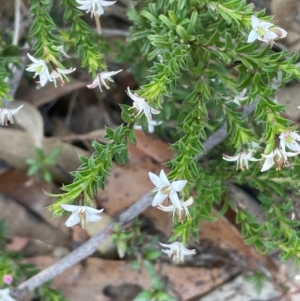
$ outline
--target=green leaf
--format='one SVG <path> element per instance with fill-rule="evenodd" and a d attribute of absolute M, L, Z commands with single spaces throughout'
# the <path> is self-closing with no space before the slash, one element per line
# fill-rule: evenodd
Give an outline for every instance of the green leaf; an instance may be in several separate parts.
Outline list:
<path fill-rule="evenodd" d="M 153 300 L 153 292 L 149 291 L 150 290 L 146 290 L 144 291 L 143 291 L 136 296 L 133 301 L 149 301 Z"/>
<path fill-rule="evenodd" d="M 114 158 L 116 161 L 118 165 L 125 165 L 123 164 L 127 163 L 128 159 L 128 150 L 126 146 L 126 150 L 121 151 L 115 154 L 114 153 Z"/>
<path fill-rule="evenodd" d="M 144 10 L 142 11 L 141 11 L 140 15 L 146 18 L 150 21 L 154 23 L 158 22 L 157 21 L 157 19 L 149 12 Z"/>
<path fill-rule="evenodd" d="M 161 255 L 161 251 L 155 250 L 148 250 L 150 251 L 146 251 L 144 254 L 144 258 L 147 260 L 154 260 L 160 257 Z"/>
<path fill-rule="evenodd" d="M 43 161 L 45 159 L 45 155 L 43 150 L 41 148 L 37 147 L 35 147 L 34 150 L 36 155 L 39 160 Z"/>
<path fill-rule="evenodd" d="M 60 153 L 62 149 L 62 147 L 57 147 L 55 148 L 51 151 L 47 157 L 50 159 L 55 160 L 56 160 L 57 157 Z"/>
<path fill-rule="evenodd" d="M 220 34 L 219 30 L 217 30 L 210 36 L 209 40 L 204 44 L 208 45 L 212 45 L 215 44 L 218 39 L 219 41 L 220 35 Z"/>
<path fill-rule="evenodd" d="M 43 173 L 43 177 L 45 182 L 50 183 L 52 182 L 52 177 L 51 173 L 47 170 L 46 169 Z"/>
<path fill-rule="evenodd" d="M 14 56 L 19 56 L 19 47 L 15 45 L 9 45 L 9 46 L 3 49 L 2 54 L 3 57 Z"/>
<path fill-rule="evenodd" d="M 116 143 L 119 143 L 121 138 L 122 132 L 123 134 L 123 129 L 124 129 L 123 125 L 121 125 L 115 130 L 114 134 L 113 139 Z"/>
<path fill-rule="evenodd" d="M 28 176 L 32 176 L 38 173 L 38 172 L 40 168 L 39 164 L 34 164 L 36 165 L 33 165 L 28 169 L 27 174 Z"/>
<path fill-rule="evenodd" d="M 147 56 L 147 59 L 150 61 L 154 59 L 154 58 L 158 58 L 156 57 L 161 53 L 161 49 L 159 48 L 155 48 L 154 50 L 150 52 Z"/>
<path fill-rule="evenodd" d="M 137 144 L 137 142 L 134 130 L 132 130 L 131 132 L 130 130 L 129 137 L 128 138 L 131 143 L 135 145 Z"/>
<path fill-rule="evenodd" d="M 198 14 L 197 10 L 194 10 L 191 15 L 189 25 L 188 23 L 187 33 L 190 34 L 194 31 L 196 26 L 198 23 Z"/>
<path fill-rule="evenodd" d="M 29 158 L 27 159 L 26 160 L 26 164 L 31 165 L 33 165 L 38 164 L 36 165 L 40 164 L 35 160 L 37 159 Z"/>
<path fill-rule="evenodd" d="M 173 30 L 175 26 L 174 25 L 165 15 L 160 15 L 159 18 L 169 29 Z"/>
<path fill-rule="evenodd" d="M 176 27 L 176 31 L 177 33 L 184 42 L 185 42 L 189 41 L 189 36 L 187 32 L 182 26 L 178 25 Z"/>
<path fill-rule="evenodd" d="M 108 127 L 105 127 L 105 130 L 106 134 L 104 138 L 108 140 L 113 140 L 114 138 L 115 131 L 112 129 Z"/>

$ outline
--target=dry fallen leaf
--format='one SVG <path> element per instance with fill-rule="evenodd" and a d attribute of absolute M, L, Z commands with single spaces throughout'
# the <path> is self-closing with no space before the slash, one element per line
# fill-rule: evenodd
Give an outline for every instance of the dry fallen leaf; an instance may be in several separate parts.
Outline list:
<path fill-rule="evenodd" d="M 39 111 L 34 106 L 29 103 L 25 101 L 13 101 L 10 106 L 13 110 L 21 105 L 23 105 L 22 109 L 17 113 L 19 114 L 14 115 L 14 119 L 16 123 L 26 130 L 30 135 L 32 137 L 33 143 L 36 146 L 42 148 L 42 144 L 44 135 L 44 125 L 42 117 Z"/>
<path fill-rule="evenodd" d="M 69 247 L 70 245 L 69 235 L 45 222 L 45 221 L 25 208 L 11 197 L 0 194 L 0 219 L 5 219 L 5 223 L 9 228 L 9 235 L 14 236 L 20 236 L 34 239 L 44 243 L 48 245 L 50 249 L 56 246 L 64 246 Z"/>
<path fill-rule="evenodd" d="M 151 288 L 151 281 L 148 275 L 143 268 L 142 271 L 137 271 L 131 268 L 129 264 L 123 261 L 105 260 L 97 258 L 88 258 L 83 265 L 76 265 L 66 271 L 54 279 L 53 287 L 61 290 L 66 298 L 73 301 L 91 300 L 98 301 L 132 301 L 134 296 L 130 295 L 130 299 L 125 299 L 127 291 L 138 293 L 138 288 L 143 289 L 147 289 Z M 209 269 L 205 268 L 181 267 L 174 265 L 162 264 L 159 269 L 162 279 L 165 279 L 167 289 L 176 296 L 182 298 L 182 300 L 190 300 L 197 297 L 198 298 L 202 296 L 219 285 L 230 279 L 236 271 L 232 269 L 225 270 L 217 268 L 213 268 Z M 35 258 L 26 259 L 26 262 L 35 263 L 42 269 L 46 268 L 57 261 L 49 257 L 37 257 Z M 108 294 L 115 299 L 107 298 Z"/>
<path fill-rule="evenodd" d="M 35 85 L 26 86 L 24 87 L 20 86 L 16 94 L 16 98 L 21 98 L 27 101 L 37 108 L 49 102 L 57 99 L 65 95 L 84 87 L 90 83 L 83 81 L 75 81 L 71 82 L 67 82 L 62 88 L 61 86 L 55 87 L 51 84 L 47 85 L 41 89 L 36 89 Z"/>
<path fill-rule="evenodd" d="M 24 172 L 16 170 L 10 170 L 4 172 L 0 174 L 0 192 L 8 196 L 12 197 L 20 203 L 30 211 L 34 212 L 37 215 L 53 226 L 58 228 L 66 233 L 70 233 L 64 225 L 65 218 L 53 218 L 53 214 L 49 211 L 46 208 L 52 204 L 54 200 L 45 194 L 45 191 L 52 193 L 59 193 L 60 191 L 56 185 L 52 184 L 47 184 L 43 182 L 38 181 L 34 178 L 28 178 Z"/>

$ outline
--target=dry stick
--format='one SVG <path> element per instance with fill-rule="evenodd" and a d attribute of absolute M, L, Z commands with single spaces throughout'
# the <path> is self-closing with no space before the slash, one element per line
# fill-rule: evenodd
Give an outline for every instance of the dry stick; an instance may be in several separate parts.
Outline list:
<path fill-rule="evenodd" d="M 28 292 L 30 292 L 44 283 L 52 279 L 66 270 L 94 253 L 99 245 L 106 239 L 109 237 L 113 230 L 113 226 L 115 222 L 119 222 L 122 226 L 132 220 L 141 213 L 148 207 L 149 207 L 152 201 L 151 192 L 148 193 L 118 216 L 117 220 L 112 222 L 81 246 L 76 249 L 53 265 L 44 270 L 31 278 L 20 284 L 17 288 L 12 291 L 11 296 L 15 298 L 20 298 Z M 203 144 L 205 152 L 197 157 L 198 161 L 208 152 L 227 137 L 226 124 L 223 124 L 220 129 L 210 136 Z M 255 108 L 255 103 L 251 104 L 253 105 L 245 106 L 243 112 L 245 117 L 252 113 Z"/>
<path fill-rule="evenodd" d="M 100 36 L 102 33 L 101 25 L 100 21 L 100 17 L 99 16 L 95 14 L 94 16 L 96 25 L 97 34 Z"/>
<path fill-rule="evenodd" d="M 21 17 L 20 9 L 21 1 L 19 0 L 15 0 L 15 14 L 14 29 L 13 44 L 13 45 L 17 45 L 18 44 L 20 31 Z"/>

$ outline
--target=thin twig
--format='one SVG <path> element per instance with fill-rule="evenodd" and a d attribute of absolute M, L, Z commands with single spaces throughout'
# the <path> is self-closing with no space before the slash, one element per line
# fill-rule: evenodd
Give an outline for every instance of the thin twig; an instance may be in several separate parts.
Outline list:
<path fill-rule="evenodd" d="M 102 28 L 103 37 L 104 36 L 108 36 L 108 37 L 112 36 L 116 36 L 129 37 L 130 35 L 129 31 L 128 30 L 114 29 L 106 28 Z"/>
<path fill-rule="evenodd" d="M 99 36 L 102 34 L 100 19 L 100 18 L 99 16 L 95 14 L 94 16 L 96 25 L 97 33 Z"/>
<path fill-rule="evenodd" d="M 48 137 L 44 138 L 44 141 L 47 143 L 52 143 L 58 141 L 63 141 L 67 142 L 72 141 L 92 140 L 96 139 L 97 141 L 102 143 L 107 144 L 108 142 L 105 138 L 104 140 L 105 133 L 106 135 L 105 129 L 98 129 L 100 130 L 96 130 L 83 134 L 77 134 L 73 135 L 61 136 Z"/>
<path fill-rule="evenodd" d="M 21 1 L 19 0 L 15 0 L 15 12 L 14 29 L 13 44 L 13 45 L 17 45 L 19 40 L 19 36 L 21 20 L 21 16 L 20 9 Z"/>

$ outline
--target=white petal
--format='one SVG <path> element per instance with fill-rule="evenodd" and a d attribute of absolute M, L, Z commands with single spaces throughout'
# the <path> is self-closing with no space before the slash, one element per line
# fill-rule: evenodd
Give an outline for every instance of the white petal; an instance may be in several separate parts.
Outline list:
<path fill-rule="evenodd" d="M 68 69 L 61 69 L 59 68 L 55 69 L 59 72 L 58 73 L 64 74 L 63 75 L 72 73 L 73 72 L 77 69 L 76 68 L 72 68 L 72 67 Z"/>
<path fill-rule="evenodd" d="M 268 154 L 262 154 L 262 157 L 267 158 L 273 158 L 277 153 L 277 151 L 273 151 Z"/>
<path fill-rule="evenodd" d="M 194 249 L 188 250 L 190 249 L 188 249 L 182 245 L 181 249 L 182 247 L 182 252 L 185 256 L 189 256 L 194 255 L 196 254 L 196 250 Z"/>
<path fill-rule="evenodd" d="M 251 18 L 252 28 L 255 28 L 253 29 L 257 28 L 260 24 L 260 20 L 254 15 L 252 15 Z"/>
<path fill-rule="evenodd" d="M 150 112 L 153 114 L 159 114 L 160 112 L 160 111 L 155 109 L 151 107 L 150 108 Z"/>
<path fill-rule="evenodd" d="M 247 159 L 250 161 L 258 161 L 262 160 L 251 156 L 251 157 Z"/>
<path fill-rule="evenodd" d="M 178 192 L 182 191 L 182 190 L 185 186 L 187 182 L 187 180 L 176 180 L 178 181 L 173 181 L 171 185 L 174 190 Z"/>
<path fill-rule="evenodd" d="M 295 152 L 296 153 L 292 152 L 287 152 L 285 153 L 287 157 L 291 157 L 299 155 L 299 153 Z"/>
<path fill-rule="evenodd" d="M 71 227 L 79 223 L 80 223 L 80 218 L 78 214 L 78 212 L 73 212 L 69 218 L 67 220 L 65 224 L 67 227 Z"/>
<path fill-rule="evenodd" d="M 10 109 L 10 114 L 13 115 L 17 114 L 22 107 L 24 106 L 22 105 L 17 108 L 15 109 Z"/>
<path fill-rule="evenodd" d="M 163 169 L 160 171 L 160 173 L 159 177 L 160 177 L 162 183 L 167 186 L 168 185 L 170 185 L 170 183 Z"/>
<path fill-rule="evenodd" d="M 61 207 L 67 211 L 72 212 L 79 210 L 82 206 L 73 205 L 67 204 L 60 204 Z"/>
<path fill-rule="evenodd" d="M 292 132 L 288 135 L 293 139 L 299 141 L 300 141 L 300 135 L 295 132 Z"/>
<path fill-rule="evenodd" d="M 153 173 L 151 172 L 147 173 L 149 174 L 149 177 L 153 184 L 157 187 L 161 187 L 163 184 L 160 178 L 161 177 L 159 177 Z"/>
<path fill-rule="evenodd" d="M 287 35 L 288 34 L 287 31 L 286 31 L 283 29 L 279 27 L 275 28 L 281 32 L 281 35 L 278 37 L 283 38 L 285 38 Z"/>
<path fill-rule="evenodd" d="M 278 36 L 277 34 L 271 31 L 268 31 L 262 38 L 264 39 L 262 40 L 268 41 L 276 39 Z"/>
<path fill-rule="evenodd" d="M 37 66 L 36 64 L 33 64 L 29 65 L 26 69 L 27 71 L 32 72 L 36 72 Z"/>
<path fill-rule="evenodd" d="M 164 244 L 159 242 L 159 244 L 163 247 L 170 248 L 170 244 Z"/>
<path fill-rule="evenodd" d="M 164 206 L 160 204 L 158 204 L 157 208 L 163 211 L 167 212 L 171 212 L 177 209 L 175 207 L 174 205 L 167 206 Z"/>
<path fill-rule="evenodd" d="M 86 213 L 95 214 L 101 213 L 105 210 L 103 209 L 99 209 L 99 210 L 92 207 L 84 206 L 85 210 Z"/>
<path fill-rule="evenodd" d="M 127 93 L 129 97 L 133 100 L 137 102 L 145 101 L 146 100 L 134 94 L 132 94 L 128 86 L 127 91 Z"/>
<path fill-rule="evenodd" d="M 223 159 L 227 161 L 231 162 L 239 160 L 240 154 L 239 152 L 236 156 L 229 156 L 225 154 L 223 154 Z"/>
<path fill-rule="evenodd" d="M 143 108 L 141 109 L 145 112 L 144 113 L 148 119 L 152 120 L 151 111 L 152 108 L 150 106 L 145 100 L 143 104 L 142 103 Z"/>
<path fill-rule="evenodd" d="M 103 6 L 108 6 L 112 5 L 116 3 L 116 1 L 106 1 L 100 0 L 100 4 Z"/>
<path fill-rule="evenodd" d="M 91 89 L 95 88 L 99 85 L 101 91 L 102 93 L 101 87 L 102 86 L 98 84 L 100 83 L 100 77 L 98 74 L 95 79 L 92 83 L 92 84 L 86 86 L 90 89 Z"/>
<path fill-rule="evenodd" d="M 165 200 L 168 195 L 164 194 L 159 191 L 158 191 L 152 201 L 152 206 L 154 206 L 154 207 L 161 203 Z"/>
<path fill-rule="evenodd" d="M 182 204 L 184 205 L 182 206 L 187 207 L 192 205 L 194 201 L 193 197 L 191 197 Z"/>
<path fill-rule="evenodd" d="M 101 74 L 101 78 L 104 79 L 109 79 L 113 76 L 117 74 L 123 70 L 124 69 L 121 69 L 117 71 L 113 71 L 107 72 L 106 71 L 99 73 Z"/>
<path fill-rule="evenodd" d="M 90 222 L 96 222 L 101 220 L 103 218 L 100 216 L 95 214 L 87 213 L 86 214 L 86 220 Z"/>
<path fill-rule="evenodd" d="M 78 9 L 83 10 L 90 10 L 90 4 L 86 3 L 87 4 L 82 4 L 82 5 L 77 7 Z M 77 2 L 79 2 L 78 0 Z"/>
<path fill-rule="evenodd" d="M 258 27 L 265 29 L 266 30 L 275 25 L 272 25 L 274 24 L 265 21 L 261 21 L 260 24 L 260 26 Z"/>
<path fill-rule="evenodd" d="M 169 193 L 169 197 L 172 203 L 178 210 L 182 210 L 183 209 L 180 203 L 180 201 L 178 195 L 176 191 L 172 190 L 170 194 Z"/>
<path fill-rule="evenodd" d="M 94 14 L 100 16 L 104 14 L 104 10 L 102 6 L 98 5 L 97 7 L 97 11 L 94 11 Z M 93 14 L 93 11 L 92 12 Z"/>
<path fill-rule="evenodd" d="M 254 42 L 259 37 L 256 31 L 255 30 L 251 30 L 251 32 L 250 32 L 248 37 L 247 42 L 248 43 Z"/>
<path fill-rule="evenodd" d="M 47 72 L 45 71 L 41 72 L 39 75 L 40 84 L 43 88 L 45 86 L 48 81 L 50 76 L 48 78 Z"/>
<path fill-rule="evenodd" d="M 7 301 L 17 301 L 9 295 L 9 288 L 5 288 L 7 289 L 0 289 L 0 300 Z"/>
<path fill-rule="evenodd" d="M 173 253 L 173 251 L 169 249 L 162 249 L 161 252 L 169 256 L 171 256 Z"/>
<path fill-rule="evenodd" d="M 265 161 L 262 167 L 261 172 L 263 172 L 269 170 L 274 165 L 273 156 L 271 157 L 266 157 Z"/>
<path fill-rule="evenodd" d="M 287 147 L 291 150 L 295 152 L 299 152 L 300 150 L 300 145 L 295 141 L 291 142 L 293 143 L 287 143 L 287 142 L 285 143 Z"/>
<path fill-rule="evenodd" d="M 37 59 L 32 56 L 28 53 L 27 54 L 27 55 L 32 62 L 38 64 L 40 64 L 40 60 Z"/>

